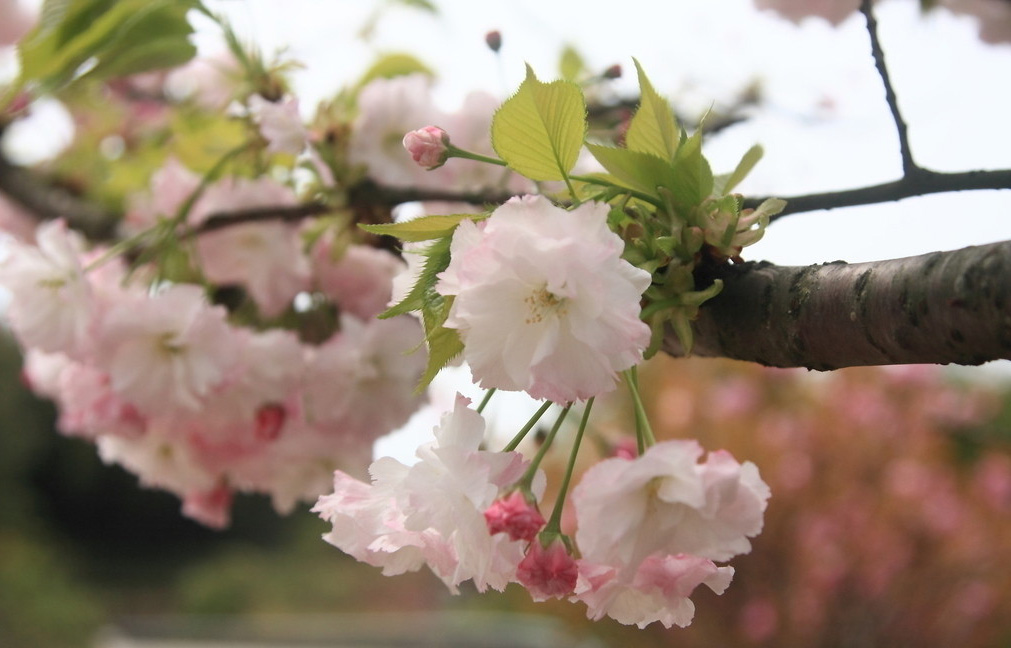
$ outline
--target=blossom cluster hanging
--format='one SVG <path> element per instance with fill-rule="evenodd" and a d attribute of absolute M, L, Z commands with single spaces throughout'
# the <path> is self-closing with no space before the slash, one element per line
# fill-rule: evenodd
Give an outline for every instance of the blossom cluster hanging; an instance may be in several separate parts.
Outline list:
<path fill-rule="evenodd" d="M 217 73 L 235 78 L 224 102 L 220 80 L 198 93 L 170 96 L 171 76 L 115 79 L 116 63 L 133 39 L 126 21 L 115 48 L 100 39 L 76 43 L 96 67 L 41 65 L 50 50 L 48 22 L 27 35 L 20 49 L 23 71 L 0 114 L 43 92 L 99 82 L 100 96 L 81 108 L 81 121 L 108 114 L 110 95 L 132 119 L 109 122 L 110 136 L 160 162 L 116 197 L 124 212 L 113 241 L 87 241 L 56 219 L 15 243 L 0 265 L 0 282 L 10 291 L 9 324 L 26 351 L 25 377 L 33 389 L 59 405 L 61 432 L 93 441 L 103 459 L 136 473 L 142 484 L 176 493 L 186 515 L 213 527 L 227 526 L 234 492 L 266 493 L 282 513 L 307 500 L 331 526 L 325 540 L 390 576 L 426 566 L 454 592 L 467 580 L 481 591 L 519 583 L 537 600 L 560 597 L 583 602 L 591 619 L 609 616 L 625 624 L 688 625 L 694 613 L 690 595 L 701 585 L 721 594 L 734 576 L 728 560 L 751 549 L 749 539 L 760 532 L 769 491 L 754 465 L 688 441 L 656 442 L 640 397 L 637 366 L 656 353 L 669 330 L 690 350 L 697 308 L 722 290 L 720 282 L 696 285 L 699 267 L 737 260 L 784 204 L 773 198 L 750 210 L 732 191 L 762 155 L 755 146 L 730 175 L 715 176 L 701 151 L 701 129 L 689 136 L 637 63 L 641 103 L 618 142 L 589 141 L 584 89 L 570 81 L 540 82 L 530 68 L 517 93 L 500 105 L 487 94 L 470 95 L 456 114 L 435 109 L 425 68 L 408 57 L 378 64 L 358 85 L 322 105 L 307 126 L 285 80 L 285 63 L 269 64 L 243 47 L 223 23 L 233 59 Z M 424 401 L 424 389 L 444 366 L 462 356 L 481 388 L 525 392 L 544 404 L 504 449 L 489 448 L 483 412 L 460 396 L 410 465 L 371 454 L 374 440 L 402 426 Z M 600 460 L 570 489 L 596 397 L 626 386 L 636 411 L 626 427 L 637 451 Z M 561 483 L 549 483 L 542 465 L 572 409 L 581 411 Z M 148 15 L 187 33 L 186 8 L 207 12 L 198 2 L 151 4 Z M 533 457 L 522 455 L 523 440 L 553 404 L 562 410 Z M 424 204 L 425 216 L 391 223 L 398 203 L 435 197 Z M 64 8 L 46 21 L 76 20 L 75 8 Z M 166 104 L 191 117 L 184 125 L 171 120 Z M 487 209 L 462 199 L 491 195 Z M 180 43 L 177 64 L 193 54 Z M 561 523 L 569 506 L 575 526 Z"/>

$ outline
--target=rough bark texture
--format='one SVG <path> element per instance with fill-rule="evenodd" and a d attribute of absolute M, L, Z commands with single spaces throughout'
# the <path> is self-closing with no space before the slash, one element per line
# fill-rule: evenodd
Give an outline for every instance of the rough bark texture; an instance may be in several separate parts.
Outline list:
<path fill-rule="evenodd" d="M 925 363 L 977 365 L 991 360 L 1011 358 L 1011 241 L 894 260 L 855 264 L 839 262 L 807 267 L 784 267 L 763 262 L 722 267 L 715 276 L 725 281 L 723 293 L 704 305 L 696 322 L 694 356 L 727 357 L 774 366 L 829 370 L 849 366 Z M 665 351 L 679 357 L 685 352 L 672 332 L 665 339 Z"/>

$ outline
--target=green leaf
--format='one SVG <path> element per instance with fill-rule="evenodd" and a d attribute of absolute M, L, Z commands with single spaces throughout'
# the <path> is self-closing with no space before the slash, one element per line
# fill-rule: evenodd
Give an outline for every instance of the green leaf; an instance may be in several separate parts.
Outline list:
<path fill-rule="evenodd" d="M 633 59 L 637 70 L 641 94 L 640 105 L 628 128 L 625 141 L 628 149 L 639 152 L 651 154 L 668 161 L 673 161 L 680 141 L 680 130 L 673 111 L 669 103 L 655 91 L 638 61 Z"/>
<path fill-rule="evenodd" d="M 670 187 L 675 180 L 672 166 L 664 160 L 652 154 L 599 145 L 587 144 L 587 148 L 608 172 L 624 185 L 658 197 L 657 187 Z"/>
<path fill-rule="evenodd" d="M 526 78 L 516 93 L 501 106 L 493 118 L 491 131 L 493 147 L 498 155 L 514 170 L 530 179 L 539 181 L 564 180 L 575 164 L 587 130 L 585 99 L 579 87 L 571 82 L 559 81 L 545 83 L 539 82 L 528 64 Z"/>
<path fill-rule="evenodd" d="M 197 0 L 50 0 L 44 5 L 40 22 L 22 41 L 19 47 L 21 69 L 19 84 L 34 83 L 43 91 L 54 91 L 84 76 L 94 79 L 105 78 L 114 74 L 134 73 L 169 65 L 178 65 L 194 55 L 195 51 L 188 39 L 193 30 L 186 19 L 187 12 L 200 4 Z"/>
<path fill-rule="evenodd" d="M 424 74 L 430 77 L 434 76 L 434 71 L 414 56 L 404 53 L 389 53 L 376 60 L 362 76 L 357 85 L 359 89 L 374 80 L 382 78 L 391 78 L 418 73 Z"/>
<path fill-rule="evenodd" d="M 756 144 L 751 147 L 744 155 L 732 173 L 727 176 L 720 186 L 716 188 L 717 193 L 724 194 L 731 192 L 750 172 L 762 158 L 764 152 L 761 146 Z"/>
<path fill-rule="evenodd" d="M 451 235 L 436 240 L 423 250 L 416 253 L 427 256 L 415 284 L 405 297 L 400 302 L 382 313 L 377 317 L 384 319 L 414 311 L 421 311 L 437 294 L 434 287 L 438 279 L 437 275 L 448 267 L 450 260 L 450 253 Z"/>
<path fill-rule="evenodd" d="M 422 318 L 426 333 L 426 341 L 428 349 L 428 359 L 426 369 L 418 385 L 419 391 L 428 386 L 438 373 L 443 368 L 463 351 L 463 344 L 457 330 L 449 328 L 443 326 L 452 306 L 453 297 L 443 298 L 441 295 L 435 300 L 422 309 Z"/>
<path fill-rule="evenodd" d="M 575 48 L 570 45 L 566 45 L 561 54 L 559 61 L 559 71 L 562 78 L 568 81 L 576 82 L 580 76 L 585 71 L 586 67 L 582 57 Z"/>
<path fill-rule="evenodd" d="M 467 219 L 477 221 L 485 219 L 488 215 L 470 214 L 456 214 L 454 215 L 436 215 L 421 217 L 398 223 L 388 224 L 362 224 L 358 226 L 372 234 L 394 236 L 403 241 L 418 242 L 442 238 L 451 236 L 461 221 Z"/>
<path fill-rule="evenodd" d="M 674 162 L 674 181 L 669 187 L 672 192 L 675 206 L 682 210 L 689 210 L 698 205 L 705 199 L 711 195 L 714 187 L 714 178 L 710 165 L 701 152 L 701 131 L 698 131 L 686 140 L 678 150 Z"/>

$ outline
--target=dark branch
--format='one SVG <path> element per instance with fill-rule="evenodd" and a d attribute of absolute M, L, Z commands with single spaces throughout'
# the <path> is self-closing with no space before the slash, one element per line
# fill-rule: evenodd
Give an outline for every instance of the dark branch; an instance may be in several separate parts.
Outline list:
<path fill-rule="evenodd" d="M 974 190 L 992 190 L 1011 189 L 1011 170 L 983 170 L 951 173 L 941 173 L 919 168 L 918 172 L 895 181 L 856 189 L 786 197 L 787 206 L 774 220 L 791 214 L 853 206 L 884 203 L 928 194 Z M 766 197 L 745 199 L 745 207 L 757 207 Z"/>
<path fill-rule="evenodd" d="M 860 11 L 865 17 L 875 65 L 884 86 L 886 98 L 897 132 L 898 136 L 904 176 L 909 177 L 914 175 L 920 170 L 913 158 L 909 142 L 907 126 L 901 114 L 885 61 L 884 54 L 878 37 L 877 24 L 872 8 L 872 0 L 861 0 Z"/>
<path fill-rule="evenodd" d="M 695 327 L 695 355 L 739 359 L 777 367 L 804 367 L 821 371 L 851 366 L 921 363 L 977 365 L 991 360 L 1011 358 L 1011 241 L 894 260 L 855 264 L 837 263 L 805 267 L 783 267 L 764 262 L 721 267 L 715 276 L 725 281 L 723 292 L 702 307 Z M 685 355 L 675 335 L 668 334 L 664 349 L 673 355 Z"/>
<path fill-rule="evenodd" d="M 11 164 L 0 155 L 0 192 L 41 220 L 64 218 L 70 226 L 94 239 L 107 239 L 112 235 L 118 219 L 116 215 L 96 205 L 77 196 L 63 188 L 44 181 L 38 174 L 28 169 Z"/>

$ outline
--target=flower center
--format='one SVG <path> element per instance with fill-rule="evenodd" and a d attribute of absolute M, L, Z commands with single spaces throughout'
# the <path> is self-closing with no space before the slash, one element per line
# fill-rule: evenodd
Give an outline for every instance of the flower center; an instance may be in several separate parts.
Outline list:
<path fill-rule="evenodd" d="M 529 310 L 528 316 L 525 320 L 525 324 L 538 324 L 542 322 L 546 316 L 554 315 L 559 316 L 564 316 L 567 311 L 567 302 L 566 298 L 558 296 L 548 291 L 546 286 L 543 286 L 529 295 L 524 299 L 524 303 L 528 306 Z"/>

